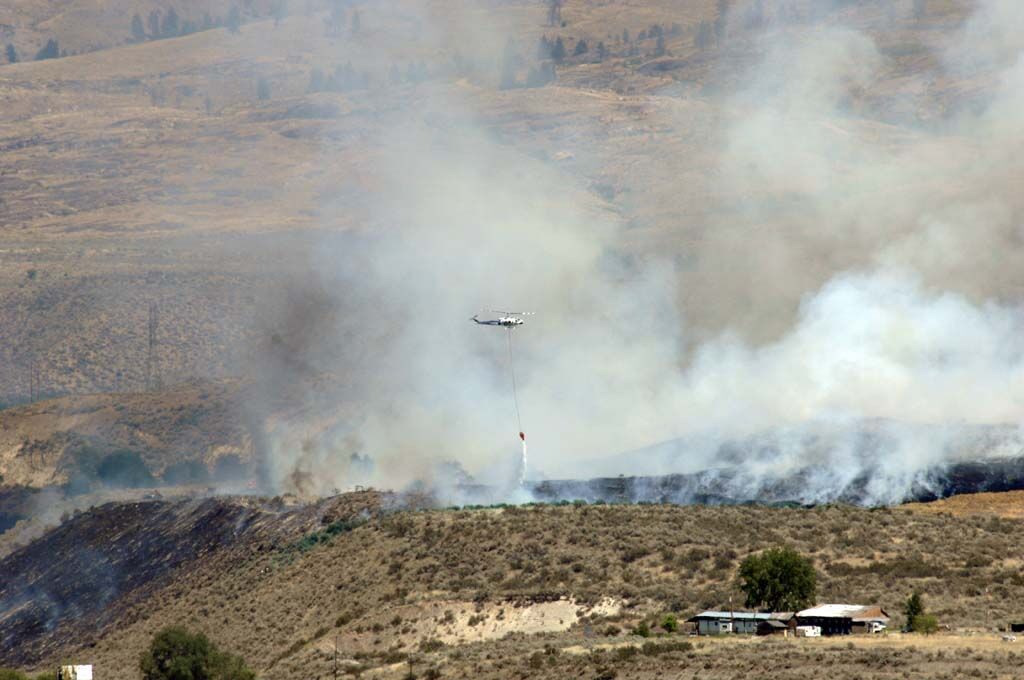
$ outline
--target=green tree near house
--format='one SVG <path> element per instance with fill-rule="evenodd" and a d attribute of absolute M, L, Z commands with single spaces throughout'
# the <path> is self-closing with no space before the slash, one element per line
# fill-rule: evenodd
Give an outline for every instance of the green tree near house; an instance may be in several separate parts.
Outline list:
<path fill-rule="evenodd" d="M 141 656 L 139 665 L 143 680 L 255 680 L 255 673 L 247 667 L 240 657 L 221 651 L 202 633 L 193 633 L 181 627 L 167 627 L 158 632 L 154 637 L 149 648 Z"/>
<path fill-rule="evenodd" d="M 813 604 L 816 592 L 816 574 L 812 562 L 789 547 L 779 547 L 766 550 L 762 553 L 748 556 L 741 564 L 739 570 L 739 588 L 746 594 L 746 606 L 771 611 L 796 611 Z"/>

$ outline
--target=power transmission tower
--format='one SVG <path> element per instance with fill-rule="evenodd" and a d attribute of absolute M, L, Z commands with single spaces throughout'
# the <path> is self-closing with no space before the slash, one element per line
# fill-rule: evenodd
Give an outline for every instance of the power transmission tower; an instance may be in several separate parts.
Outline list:
<path fill-rule="evenodd" d="M 159 312 L 156 303 L 150 303 L 149 307 L 148 330 L 148 349 L 146 369 L 146 391 L 159 388 L 161 383 L 159 371 L 157 351 L 158 337 Z"/>

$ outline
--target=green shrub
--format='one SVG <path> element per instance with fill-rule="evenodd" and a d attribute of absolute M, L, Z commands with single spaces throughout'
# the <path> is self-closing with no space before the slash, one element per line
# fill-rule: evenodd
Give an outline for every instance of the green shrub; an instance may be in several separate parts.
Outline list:
<path fill-rule="evenodd" d="M 935 633 L 938 629 L 938 621 L 936 615 L 922 614 L 913 618 L 911 624 L 911 629 L 916 633 L 922 633 L 928 635 Z"/>
<path fill-rule="evenodd" d="M 12 669 L 0 668 L 0 680 L 29 680 L 28 676 L 16 670 Z"/>
<path fill-rule="evenodd" d="M 633 631 L 633 634 L 644 638 L 648 638 L 651 633 L 650 626 L 646 620 L 640 622 Z"/>
<path fill-rule="evenodd" d="M 662 620 L 661 627 L 666 631 L 670 633 L 675 633 L 678 629 L 678 620 L 676 616 L 672 614 L 666 614 Z"/>

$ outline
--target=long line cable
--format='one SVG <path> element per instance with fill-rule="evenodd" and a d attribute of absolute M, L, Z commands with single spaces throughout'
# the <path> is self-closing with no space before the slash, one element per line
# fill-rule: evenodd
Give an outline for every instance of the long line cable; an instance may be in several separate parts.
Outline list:
<path fill-rule="evenodd" d="M 523 432 L 517 394 L 517 390 L 512 349 L 512 327 L 507 328 L 509 364 L 512 381 L 513 393 L 513 398 L 517 422 L 521 439 L 523 436 Z"/>

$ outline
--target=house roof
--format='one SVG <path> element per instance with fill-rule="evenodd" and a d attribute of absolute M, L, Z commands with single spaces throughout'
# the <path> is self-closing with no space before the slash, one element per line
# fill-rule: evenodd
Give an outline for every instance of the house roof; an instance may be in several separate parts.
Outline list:
<path fill-rule="evenodd" d="M 703 619 L 712 619 L 717 620 L 724 619 L 728 620 L 732 619 L 741 620 L 768 620 L 772 615 L 768 613 L 737 611 L 714 611 L 712 610 L 699 613 L 687 620 L 691 622 Z"/>
<path fill-rule="evenodd" d="M 758 626 L 762 625 L 767 626 L 773 628 L 784 629 L 789 627 L 782 621 L 775 619 L 770 619 L 761 622 Z"/>
<path fill-rule="evenodd" d="M 857 621 L 880 620 L 888 620 L 886 613 L 878 607 L 869 607 L 861 605 L 841 604 L 824 604 L 798 612 L 797 616 L 803 618 L 847 618 Z"/>

